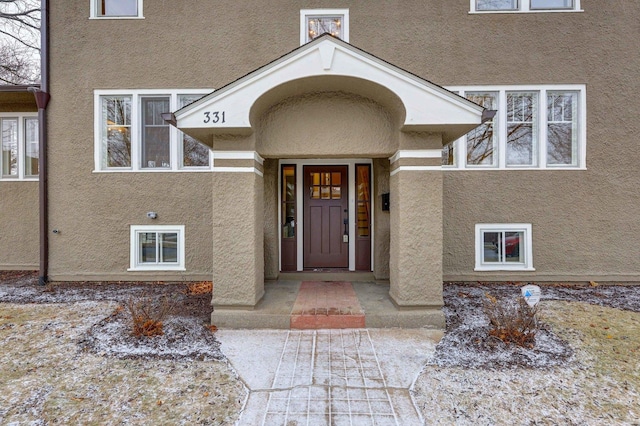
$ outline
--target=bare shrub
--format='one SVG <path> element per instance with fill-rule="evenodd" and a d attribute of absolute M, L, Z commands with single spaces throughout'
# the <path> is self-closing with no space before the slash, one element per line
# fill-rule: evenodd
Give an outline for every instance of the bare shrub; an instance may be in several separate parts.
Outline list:
<path fill-rule="evenodd" d="M 489 319 L 491 327 L 489 331 L 489 335 L 497 338 L 507 344 L 512 343 L 525 348 L 533 348 L 535 341 L 535 335 L 539 328 L 537 318 L 537 306 L 531 307 L 527 304 L 524 298 L 519 297 L 516 303 L 511 303 L 505 300 L 499 301 L 498 299 L 487 293 L 483 304 L 485 312 Z"/>
<path fill-rule="evenodd" d="M 149 297 L 144 297 L 138 300 L 129 299 L 127 306 L 131 316 L 132 324 L 132 334 L 137 337 L 149 337 L 163 335 L 163 322 L 166 316 L 170 314 L 174 307 L 175 303 L 165 296 L 159 300 L 155 300 Z"/>
<path fill-rule="evenodd" d="M 211 281 L 202 281 L 198 282 L 191 282 L 186 284 L 186 288 L 185 293 L 189 295 L 209 294 L 212 293 L 213 285 Z"/>

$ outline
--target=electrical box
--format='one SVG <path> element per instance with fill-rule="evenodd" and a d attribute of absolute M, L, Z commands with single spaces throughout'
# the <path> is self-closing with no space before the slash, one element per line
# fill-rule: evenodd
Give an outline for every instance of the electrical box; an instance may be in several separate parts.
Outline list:
<path fill-rule="evenodd" d="M 390 202 L 389 193 L 383 193 L 382 195 L 381 193 L 382 201 L 382 211 L 389 211 L 390 209 Z"/>

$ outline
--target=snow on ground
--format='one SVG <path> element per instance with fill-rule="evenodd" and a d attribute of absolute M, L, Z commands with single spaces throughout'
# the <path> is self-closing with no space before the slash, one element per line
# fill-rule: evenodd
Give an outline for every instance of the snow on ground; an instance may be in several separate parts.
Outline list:
<path fill-rule="evenodd" d="M 205 327 L 209 313 L 202 311 L 206 301 L 185 297 L 178 286 L 109 284 L 101 285 L 36 286 L 37 278 L 27 275 L 10 279 L 0 275 L 0 424 L 86 424 L 157 423 L 234 424 L 248 392 L 224 358 L 215 335 Z M 510 299 L 519 294 L 519 285 L 473 285 L 451 284 L 445 286 L 447 330 L 435 353 L 414 382 L 411 393 L 427 424 L 489 425 L 502 424 L 640 424 L 640 286 L 544 287 L 540 315 L 544 325 L 533 349 L 517 348 L 486 338 L 488 323 L 481 304 L 487 292 L 498 298 Z M 148 296 L 159 297 L 171 292 L 182 306 L 180 315 L 171 315 L 165 322 L 165 336 L 142 340 L 129 336 L 127 310 L 117 310 L 133 297 Z"/>
<path fill-rule="evenodd" d="M 76 302 L 56 304 L 0 304 L 0 424 L 234 424 L 247 392 L 228 364 L 217 360 L 167 359 L 144 358 L 126 359 L 86 351 L 77 343 L 86 338 L 89 328 L 111 314 L 118 304 L 111 302 Z"/>

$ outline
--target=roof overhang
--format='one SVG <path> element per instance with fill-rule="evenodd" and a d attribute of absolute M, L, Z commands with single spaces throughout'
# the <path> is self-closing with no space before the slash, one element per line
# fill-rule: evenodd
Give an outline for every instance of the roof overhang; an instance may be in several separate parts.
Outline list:
<path fill-rule="evenodd" d="M 442 133 L 444 143 L 454 140 L 481 124 L 486 118 L 486 109 L 458 95 L 329 35 L 325 34 L 270 63 L 215 91 L 195 102 L 164 118 L 184 132 L 206 143 L 216 134 L 248 134 L 252 132 L 251 113 L 253 106 L 266 94 L 277 88 L 297 82 L 310 82 L 319 77 L 324 77 L 365 80 L 373 84 L 364 87 L 381 86 L 396 97 L 405 113 L 400 130 Z M 368 93 L 358 93 L 364 96 L 376 97 L 374 89 Z"/>
<path fill-rule="evenodd" d="M 34 93 L 40 89 L 40 87 L 36 85 L 0 85 L 0 112 L 30 112 L 37 111 L 37 105 Z"/>

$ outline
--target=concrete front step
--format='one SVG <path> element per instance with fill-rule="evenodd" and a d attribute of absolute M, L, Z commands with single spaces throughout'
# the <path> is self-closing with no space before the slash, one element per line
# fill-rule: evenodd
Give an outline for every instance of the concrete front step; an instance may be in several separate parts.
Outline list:
<path fill-rule="evenodd" d="M 341 318 L 335 319 L 335 315 L 324 315 L 329 318 L 319 318 L 315 314 L 313 319 L 305 319 L 308 327 L 319 328 L 343 328 L 335 325 L 346 325 L 353 320 L 353 327 L 347 328 L 392 328 L 390 327 L 445 329 L 444 316 L 440 307 L 398 308 L 392 301 L 389 295 L 389 283 L 371 282 L 350 282 L 364 316 L 364 325 L 359 318 Z M 259 303 L 252 309 L 245 309 L 229 307 L 215 307 L 211 317 L 212 324 L 220 328 L 235 329 L 292 329 L 292 315 L 301 285 L 300 281 L 278 281 L 265 282 L 265 294 Z M 325 313 L 321 310 L 314 313 Z"/>

